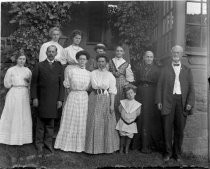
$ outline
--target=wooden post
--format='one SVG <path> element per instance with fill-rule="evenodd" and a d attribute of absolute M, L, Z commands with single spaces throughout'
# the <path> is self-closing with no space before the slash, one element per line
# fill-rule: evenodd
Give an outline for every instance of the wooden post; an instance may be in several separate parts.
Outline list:
<path fill-rule="evenodd" d="M 209 13 L 210 7 L 210 1 L 207 1 L 207 16 L 208 20 L 207 24 L 208 22 L 207 29 L 207 38 L 208 36 L 207 41 L 207 77 L 210 78 L 210 57 L 209 59 L 210 55 L 210 11 Z M 209 107 L 210 103 L 210 94 L 209 87 L 210 85 L 209 82 L 207 86 L 208 96 L 207 110 L 208 114 L 208 160 L 210 163 L 210 114 L 209 110 L 210 106 Z"/>

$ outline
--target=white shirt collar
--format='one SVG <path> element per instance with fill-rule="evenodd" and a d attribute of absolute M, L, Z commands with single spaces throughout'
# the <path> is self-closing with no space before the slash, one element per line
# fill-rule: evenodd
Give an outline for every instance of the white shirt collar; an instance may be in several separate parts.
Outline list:
<path fill-rule="evenodd" d="M 108 70 L 106 68 L 102 69 L 98 68 L 98 69 L 100 72 L 104 72 Z"/>
<path fill-rule="evenodd" d="M 47 57 L 47 61 L 53 63 L 54 63 L 55 60 L 50 61 Z"/>
<path fill-rule="evenodd" d="M 122 57 L 118 58 L 119 57 L 114 57 L 113 59 L 118 61 L 123 60 L 124 60 Z"/>

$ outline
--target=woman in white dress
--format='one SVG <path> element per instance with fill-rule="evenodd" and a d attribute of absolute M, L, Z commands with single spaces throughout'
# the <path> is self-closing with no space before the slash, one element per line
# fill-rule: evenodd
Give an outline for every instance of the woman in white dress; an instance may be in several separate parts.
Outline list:
<path fill-rule="evenodd" d="M 79 30 L 74 30 L 72 33 L 71 37 L 72 39 L 72 43 L 73 41 L 72 45 L 71 45 L 64 49 L 65 51 L 65 60 L 69 65 L 73 65 L 78 64 L 78 62 L 76 58 L 76 53 L 83 50 L 84 49 L 79 46 L 82 39 L 82 32 Z"/>
<path fill-rule="evenodd" d="M 32 143 L 32 122 L 30 105 L 29 100 L 29 89 L 31 78 L 31 72 L 27 67 L 23 67 L 26 61 L 26 57 L 22 53 L 21 55 L 17 57 L 17 65 L 12 67 L 7 70 L 4 80 L 4 86 L 9 89 L 8 94 L 7 92 L 4 108 L 1 116 L 0 123 L 0 143 L 6 144 L 9 145 L 21 145 L 25 144 Z"/>
<path fill-rule="evenodd" d="M 103 54 L 97 56 L 97 60 L 99 68 L 91 72 L 91 83 L 93 90 L 89 96 L 88 111 L 87 124 L 86 133 L 86 137 L 85 152 L 91 154 L 112 153 L 116 151 L 119 150 L 119 135 L 116 129 L 115 130 L 116 124 L 116 120 L 114 110 L 114 98 L 117 92 L 116 85 L 116 80 L 112 73 L 107 70 L 106 66 L 108 62 L 108 58 Z"/>
<path fill-rule="evenodd" d="M 49 34 L 51 38 L 51 41 L 45 43 L 41 46 L 39 56 L 39 62 L 41 62 L 47 59 L 47 57 L 46 52 L 48 47 L 52 45 L 55 45 L 57 48 L 57 55 L 55 56 L 55 60 L 60 62 L 62 64 L 66 64 L 65 58 L 65 54 L 64 49 L 58 42 L 60 37 L 61 37 L 61 31 L 58 27 L 54 27 L 50 29 Z"/>
<path fill-rule="evenodd" d="M 86 128 L 86 124 L 88 108 L 88 97 L 87 90 L 90 85 L 90 72 L 85 69 L 85 66 L 89 58 L 89 54 L 85 51 L 81 51 L 76 54 L 76 58 L 79 64 L 73 68 L 69 68 L 72 66 L 67 66 L 65 70 L 65 74 L 64 87 L 70 90 L 70 91 L 63 109 L 60 128 L 55 142 L 55 148 L 65 151 L 81 152 L 84 151 L 85 145 Z"/>

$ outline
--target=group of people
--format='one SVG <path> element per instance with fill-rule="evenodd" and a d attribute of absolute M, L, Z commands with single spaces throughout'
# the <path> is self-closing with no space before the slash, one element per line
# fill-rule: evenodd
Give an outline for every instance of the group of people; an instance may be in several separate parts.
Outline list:
<path fill-rule="evenodd" d="M 59 28 L 55 27 L 49 31 L 52 40 L 42 45 L 40 50 L 39 61 L 32 72 L 25 66 L 26 56 L 21 52 L 17 57 L 17 64 L 7 70 L 4 80 L 5 87 L 10 89 L 7 94 L 4 107 L 0 121 L 0 143 L 11 145 L 20 145 L 32 143 L 32 124 L 30 102 L 32 98 L 32 104 L 37 110 L 35 140 L 35 144 L 38 154 L 41 155 L 45 146 L 52 154 L 56 148 L 64 151 L 79 152 L 85 152 L 91 154 L 112 153 L 118 151 L 128 153 L 131 141 L 133 149 L 140 149 L 144 153 L 149 153 L 153 150 L 157 150 L 162 146 L 164 150 L 164 161 L 168 161 L 172 157 L 178 160 L 180 159 L 183 134 L 187 116 L 192 110 L 195 97 L 191 70 L 180 61 L 183 54 L 183 48 L 177 45 L 172 48 L 172 60 L 169 64 L 161 69 L 153 63 L 154 55 L 152 51 L 146 51 L 143 57 L 143 62 L 134 69 L 131 66 L 124 58 L 125 52 L 122 46 L 117 46 L 115 52 L 115 57 L 110 60 L 106 53 L 106 46 L 103 44 L 97 44 L 95 48 L 97 55 L 95 59 L 91 58 L 88 52 L 81 48 L 79 45 L 82 39 L 82 32 L 78 30 L 73 31 L 72 36 L 73 44 L 64 49 L 58 42 L 61 32 Z M 59 129 L 53 146 L 53 140 L 55 121 L 58 116 L 58 109 L 62 109 L 62 112 Z"/>

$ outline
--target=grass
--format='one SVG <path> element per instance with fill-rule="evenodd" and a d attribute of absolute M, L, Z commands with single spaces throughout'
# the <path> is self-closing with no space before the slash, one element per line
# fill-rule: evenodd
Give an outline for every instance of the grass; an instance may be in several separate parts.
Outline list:
<path fill-rule="evenodd" d="M 167 163 L 163 162 L 161 154 L 157 152 L 154 152 L 150 154 L 143 154 L 136 150 L 132 150 L 127 154 L 122 154 L 116 153 L 110 154 L 92 155 L 84 153 L 65 152 L 58 150 L 55 151 L 54 155 L 49 156 L 47 154 L 41 158 L 36 156 L 36 150 L 32 144 L 20 146 L 9 146 L 0 144 L 0 167 L 4 168 L 18 166 L 36 167 L 40 168 L 61 169 L 65 169 L 69 168 L 76 169 L 90 169 L 106 167 L 136 167 L 157 166 L 161 167 L 176 166 L 195 166 L 204 167 L 208 168 L 208 162 L 207 157 L 197 156 L 190 154 L 183 154 L 183 161 L 181 165 L 172 159 Z"/>

